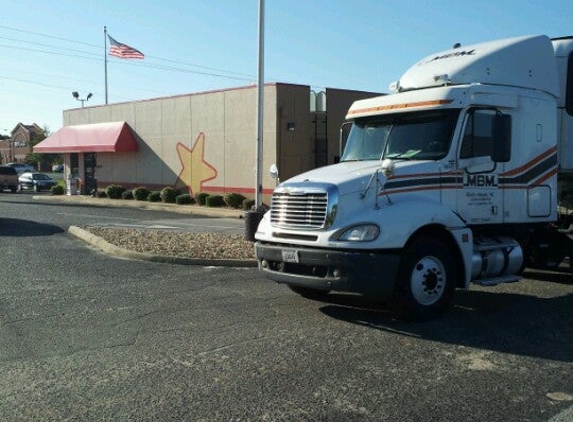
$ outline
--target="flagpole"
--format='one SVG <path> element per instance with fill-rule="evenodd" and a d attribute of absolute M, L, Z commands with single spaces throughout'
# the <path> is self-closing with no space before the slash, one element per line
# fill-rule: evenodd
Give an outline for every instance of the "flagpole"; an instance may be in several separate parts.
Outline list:
<path fill-rule="evenodd" d="M 107 106 L 108 102 L 108 85 L 107 64 L 107 29 L 105 25 L 104 27 L 104 64 L 105 84 L 105 103 Z"/>

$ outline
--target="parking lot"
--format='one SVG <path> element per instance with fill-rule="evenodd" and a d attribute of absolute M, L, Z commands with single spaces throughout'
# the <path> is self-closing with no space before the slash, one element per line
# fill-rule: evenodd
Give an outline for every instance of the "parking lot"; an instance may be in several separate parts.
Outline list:
<path fill-rule="evenodd" d="M 193 216 L 146 210 L 72 206 L 34 201 L 31 194 L 0 194 L 0 235 L 3 249 L 0 282 L 0 414 L 7 420 L 370 421 L 546 421 L 570 420 L 573 394 L 573 286 L 569 272 L 527 271 L 524 282 L 457 292 L 453 308 L 443 317 L 430 323 L 414 324 L 399 321 L 381 304 L 351 295 L 331 294 L 322 302 L 300 298 L 283 286 L 264 280 L 254 268 L 225 268 L 170 265 L 111 257 L 65 234 L 68 226 L 125 221 L 135 225 L 179 223 L 193 225 Z"/>

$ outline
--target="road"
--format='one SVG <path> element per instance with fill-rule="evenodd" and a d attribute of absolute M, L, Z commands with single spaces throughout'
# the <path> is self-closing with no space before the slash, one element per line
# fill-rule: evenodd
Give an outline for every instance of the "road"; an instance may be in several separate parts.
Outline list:
<path fill-rule="evenodd" d="M 0 235 L 2 251 L 0 278 L 0 416 L 7 421 L 53 420 L 114 421 L 546 421 L 569 420 L 573 403 L 573 285 L 570 274 L 528 271 L 523 282 L 456 293 L 454 308 L 441 319 L 421 325 L 397 321 L 383 306 L 355 296 L 331 294 L 325 302 L 299 298 L 284 287 L 264 280 L 256 269 L 183 266 L 124 260 L 108 256 L 65 234 L 68 226 L 126 221 L 140 225 L 180 223 L 192 224 L 192 217 L 156 211 L 59 205 L 32 201 L 32 195 L 0 193 Z"/>

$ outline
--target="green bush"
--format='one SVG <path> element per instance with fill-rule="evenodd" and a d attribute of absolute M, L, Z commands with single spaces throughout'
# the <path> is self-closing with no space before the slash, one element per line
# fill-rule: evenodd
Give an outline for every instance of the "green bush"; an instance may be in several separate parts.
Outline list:
<path fill-rule="evenodd" d="M 199 205 L 204 205 L 207 203 L 205 202 L 206 198 L 210 195 L 208 193 L 200 192 L 194 195 L 195 202 Z"/>
<path fill-rule="evenodd" d="M 54 195 L 62 195 L 64 194 L 64 190 L 63 186 L 60 185 L 56 185 L 51 188 L 51 194 Z"/>
<path fill-rule="evenodd" d="M 99 198 L 106 198 L 107 196 L 107 194 L 105 190 L 97 190 L 96 193 L 96 197 Z"/>
<path fill-rule="evenodd" d="M 133 200 L 134 198 L 133 192 L 131 190 L 127 190 L 123 192 L 121 196 L 122 196 L 122 199 L 127 200 Z"/>
<path fill-rule="evenodd" d="M 176 197 L 176 204 L 181 205 L 185 205 L 192 204 L 194 203 L 194 199 L 192 198 L 190 194 L 181 194 Z"/>
<path fill-rule="evenodd" d="M 170 187 L 166 187 L 161 190 L 160 194 L 161 198 L 161 201 L 165 203 L 174 203 L 176 202 L 176 198 L 179 194 L 176 190 Z"/>
<path fill-rule="evenodd" d="M 143 201 L 147 200 L 149 195 L 151 191 L 148 189 L 144 187 L 138 187 L 134 189 L 133 188 L 132 192 L 135 199 L 139 201 Z"/>
<path fill-rule="evenodd" d="M 254 199 L 250 199 L 246 198 L 248 199 L 244 199 L 242 203 L 242 209 L 246 211 L 249 211 L 253 209 L 255 205 L 255 201 Z"/>
<path fill-rule="evenodd" d="M 161 202 L 161 192 L 159 191 L 153 191 L 149 193 L 148 197 L 148 201 L 151 202 Z"/>
<path fill-rule="evenodd" d="M 126 191 L 126 188 L 122 186 L 118 185 L 110 185 L 105 188 L 105 192 L 108 198 L 113 199 L 120 199 L 122 198 L 122 194 Z"/>
<path fill-rule="evenodd" d="M 208 207 L 221 207 L 225 205 L 225 202 L 222 195 L 209 195 L 205 200 L 205 205 Z"/>
<path fill-rule="evenodd" d="M 227 193 L 223 198 L 226 205 L 233 208 L 241 208 L 243 202 L 246 198 L 242 195 L 238 193 Z"/>

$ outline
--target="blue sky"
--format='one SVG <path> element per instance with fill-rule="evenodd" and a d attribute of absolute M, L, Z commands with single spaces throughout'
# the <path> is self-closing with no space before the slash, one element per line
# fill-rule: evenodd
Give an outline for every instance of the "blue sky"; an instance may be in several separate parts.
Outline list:
<path fill-rule="evenodd" d="M 104 73 L 104 25 L 115 39 L 142 51 L 147 57 L 142 61 L 110 58 L 108 63 L 109 103 L 121 102 L 256 84 L 258 0 L 98 0 L 50 0 L 13 0 L 3 4 L 0 22 L 0 134 L 7 134 L 19 122 L 47 126 L 52 133 L 62 127 L 62 110 L 82 106 L 70 93 L 77 90 L 82 98 L 93 92 L 86 106 L 105 104 Z M 328 87 L 387 92 L 389 83 L 396 80 L 409 66 L 426 55 L 449 48 L 456 42 L 467 44 L 514 36 L 544 34 L 553 37 L 573 35 L 573 1 L 481 0 L 472 1 L 448 0 L 351 0 L 265 0 L 265 81 L 304 84 L 318 89 Z"/>

